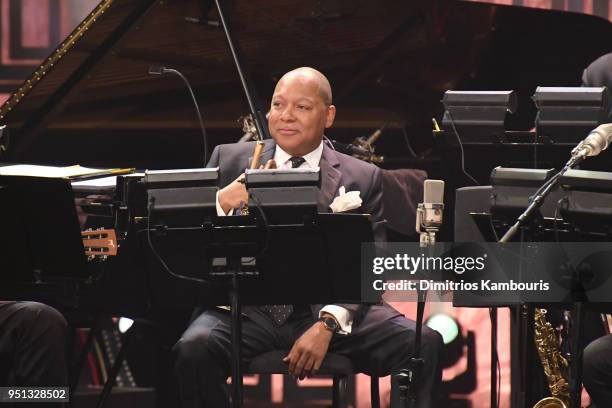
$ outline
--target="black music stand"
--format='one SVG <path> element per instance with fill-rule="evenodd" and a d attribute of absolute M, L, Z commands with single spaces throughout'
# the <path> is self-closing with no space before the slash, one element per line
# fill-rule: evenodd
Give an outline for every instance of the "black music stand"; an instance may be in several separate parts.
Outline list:
<path fill-rule="evenodd" d="M 455 219 L 455 230 L 460 231 L 463 235 L 459 237 L 459 241 L 489 242 L 493 242 L 497 241 L 496 233 L 492 223 L 489 204 L 492 191 L 491 187 L 468 187 L 457 190 L 457 203 Z M 491 328 L 490 345 L 491 349 L 490 386 L 490 408 L 497 408 L 497 386 L 497 365 L 498 359 L 497 352 L 498 308 L 505 306 L 511 307 L 511 305 L 497 304 L 488 305 L 490 316 Z M 455 294 L 453 300 L 453 307 L 482 307 L 483 305 L 472 304 L 469 300 L 463 298 Z M 475 199 L 467 200 L 472 195 Z"/>
<path fill-rule="evenodd" d="M 354 214 L 319 214 L 304 219 L 303 223 L 262 225 L 262 219 L 250 216 L 218 217 L 199 227 L 188 228 L 184 227 L 149 230 L 153 246 L 170 241 L 198 240 L 202 246 L 202 252 L 192 254 L 194 258 L 205 257 L 215 260 L 199 277 L 212 285 L 205 298 L 201 298 L 199 305 L 204 306 L 231 305 L 232 373 L 232 399 L 234 407 L 242 407 L 241 328 L 241 304 L 305 304 L 341 302 L 361 303 L 361 280 L 359 276 L 361 243 L 373 241 L 373 233 L 369 215 Z M 219 291 L 218 283 L 225 282 L 226 291 Z"/>
<path fill-rule="evenodd" d="M 0 255 L 3 265 L 0 281 L 9 281 L 8 285 L 1 285 L 0 297 L 14 298 L 27 296 L 30 300 L 44 292 L 53 281 L 60 279 L 64 282 L 87 280 L 87 261 L 84 251 L 79 223 L 74 203 L 74 197 L 69 179 L 21 176 L 0 176 L 0 210 L 3 220 L 2 232 L 0 240 Z M 23 285 L 26 290 L 19 293 L 13 292 L 16 284 Z"/>

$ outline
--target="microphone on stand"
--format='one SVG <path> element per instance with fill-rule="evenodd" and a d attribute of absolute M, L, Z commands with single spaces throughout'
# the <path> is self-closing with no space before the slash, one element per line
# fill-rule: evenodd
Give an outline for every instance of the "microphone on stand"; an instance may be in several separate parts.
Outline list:
<path fill-rule="evenodd" d="M 179 71 L 175 69 L 169 68 L 159 65 L 153 65 L 149 67 L 148 73 L 151 75 L 161 75 L 170 74 L 175 75 L 181 78 L 185 84 L 189 92 L 193 102 L 196 111 L 200 126 L 202 134 L 203 140 L 203 149 L 204 161 L 203 165 L 206 166 L 208 159 L 208 145 L 206 131 L 197 100 L 195 94 L 191 85 L 187 78 Z"/>
<path fill-rule="evenodd" d="M 572 151 L 572 156 L 581 156 L 585 158 L 589 156 L 597 156 L 604 150 L 606 150 L 612 141 L 612 122 L 607 124 L 602 124 L 590 132 L 588 136 L 575 147 Z"/>
<path fill-rule="evenodd" d="M 612 124 L 603 124 L 591 131 L 588 136 L 573 149 L 571 157 L 562 169 L 552 177 L 537 190 L 525 211 L 518 217 L 517 221 L 513 224 L 499 241 L 503 243 L 508 242 L 513 238 L 522 226 L 526 225 L 538 208 L 540 208 L 547 196 L 557 184 L 560 179 L 566 171 L 573 168 L 582 161 L 590 156 L 596 156 L 608 147 L 612 139 Z"/>
<path fill-rule="evenodd" d="M 395 376 L 398 383 L 399 403 L 402 408 L 417 408 L 417 391 L 420 386 L 423 369 L 425 362 L 421 355 L 421 343 L 424 312 L 427 295 L 427 290 L 416 289 L 418 298 L 413 355 L 409 363 L 409 368 L 401 369 Z M 420 235 L 420 244 L 421 248 L 427 247 L 431 250 L 436 241 L 435 235 L 442 224 L 444 205 L 443 201 L 444 191 L 444 180 L 428 180 L 424 182 L 423 203 L 418 204 L 416 220 L 416 230 Z"/>
<path fill-rule="evenodd" d="M 418 204 L 416 222 L 416 230 L 420 235 L 420 246 L 423 247 L 434 245 L 436 241 L 435 236 L 443 222 L 443 213 L 444 205 L 443 201 L 444 195 L 444 181 L 440 180 L 428 180 L 424 181 L 424 196 L 423 203 Z"/>

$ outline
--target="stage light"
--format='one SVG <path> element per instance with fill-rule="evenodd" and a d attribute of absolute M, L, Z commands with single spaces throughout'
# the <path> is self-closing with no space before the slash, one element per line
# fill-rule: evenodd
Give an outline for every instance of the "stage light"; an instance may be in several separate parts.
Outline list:
<path fill-rule="evenodd" d="M 119 332 L 123 334 L 127 332 L 130 329 L 134 322 L 133 320 L 128 318 L 122 317 L 120 317 L 118 323 L 118 328 Z"/>
<path fill-rule="evenodd" d="M 451 343 L 459 334 L 459 327 L 457 321 L 451 317 L 447 315 L 443 314 L 436 314 L 429 317 L 426 323 L 427 326 L 439 332 L 442 336 L 445 345 Z"/>
<path fill-rule="evenodd" d="M 467 408 L 472 406 L 467 396 L 476 389 L 476 355 L 475 334 L 471 331 L 467 331 L 466 335 L 464 336 L 460 325 L 456 319 L 444 313 L 437 313 L 432 315 L 426 320 L 425 324 L 442 335 L 444 345 L 441 358 L 441 363 L 443 368 L 447 368 L 455 366 L 465 354 L 466 358 L 466 368 L 460 372 L 455 374 L 454 378 L 448 381 L 443 381 L 439 389 L 439 406 L 450 406 L 458 408 Z"/>
<path fill-rule="evenodd" d="M 461 332 L 461 328 L 456 319 L 446 314 L 438 313 L 430 316 L 427 320 L 425 324 L 429 327 L 435 330 L 441 334 L 444 342 L 444 346 L 442 362 L 444 368 L 450 367 L 456 364 L 464 354 L 464 346 L 466 345 L 466 341 Z"/>

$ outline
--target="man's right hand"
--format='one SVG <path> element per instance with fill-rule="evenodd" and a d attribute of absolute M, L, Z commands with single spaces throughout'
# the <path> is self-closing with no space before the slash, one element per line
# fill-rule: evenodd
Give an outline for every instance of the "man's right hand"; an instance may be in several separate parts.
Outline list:
<path fill-rule="evenodd" d="M 235 209 L 248 202 L 248 194 L 244 183 L 239 180 L 244 180 L 244 174 L 242 174 L 227 186 L 220 190 L 218 195 L 219 203 L 226 215 L 231 209 Z"/>

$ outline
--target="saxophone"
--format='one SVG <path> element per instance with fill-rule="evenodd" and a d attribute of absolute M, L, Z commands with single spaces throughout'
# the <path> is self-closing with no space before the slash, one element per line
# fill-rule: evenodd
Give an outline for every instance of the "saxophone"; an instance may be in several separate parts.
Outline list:
<path fill-rule="evenodd" d="M 567 360 L 560 351 L 557 336 L 555 330 L 546 319 L 546 309 L 536 308 L 535 313 L 534 338 L 540 361 L 547 379 L 551 396 L 542 399 L 535 404 L 533 408 L 570 408 L 570 400 L 569 385 L 567 379 L 568 364 Z"/>

